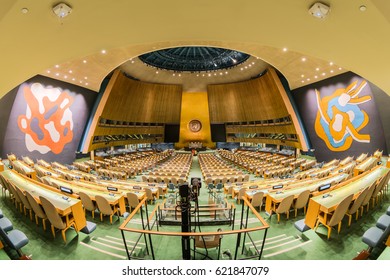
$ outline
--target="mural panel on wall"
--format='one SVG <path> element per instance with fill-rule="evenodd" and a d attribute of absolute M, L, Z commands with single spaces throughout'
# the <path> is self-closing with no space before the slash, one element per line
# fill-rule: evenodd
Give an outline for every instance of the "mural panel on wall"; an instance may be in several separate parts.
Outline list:
<path fill-rule="evenodd" d="M 92 91 L 72 85 L 44 77 L 38 76 L 22 84 L 8 94 L 15 94 L 15 100 L 9 115 L 9 120 L 4 132 L 4 138 L 2 151 L 3 158 L 8 153 L 14 153 L 18 156 L 28 155 L 33 159 L 44 159 L 48 161 L 59 161 L 65 163 L 71 163 L 76 157 L 76 151 L 87 121 L 89 117 L 90 111 L 96 98 L 96 93 Z"/>
<path fill-rule="evenodd" d="M 336 158 L 341 159 L 349 155 L 359 156 L 362 153 L 372 153 L 378 149 L 387 152 L 381 120 L 377 110 L 373 95 L 368 82 L 362 78 L 353 73 L 346 73 L 341 75 L 313 84 L 294 90 L 294 98 L 307 130 L 309 134 L 312 145 L 315 151 L 315 155 L 319 161 L 327 161 Z"/>

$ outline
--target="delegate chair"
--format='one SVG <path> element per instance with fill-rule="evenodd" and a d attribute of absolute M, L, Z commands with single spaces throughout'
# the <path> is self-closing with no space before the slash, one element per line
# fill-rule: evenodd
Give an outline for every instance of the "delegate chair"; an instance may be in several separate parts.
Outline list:
<path fill-rule="evenodd" d="M 373 208 L 379 201 L 382 197 L 383 188 L 385 187 L 385 184 L 387 184 L 388 177 L 389 176 L 385 175 L 378 181 L 377 185 L 374 190 L 371 196 L 371 204 Z"/>
<path fill-rule="evenodd" d="M 22 202 L 20 198 L 16 192 L 14 184 L 13 184 L 8 180 L 6 179 L 7 186 L 9 191 L 11 195 L 11 199 L 12 199 L 14 203 L 16 208 L 19 208 L 20 212 L 22 212 Z"/>
<path fill-rule="evenodd" d="M 84 212 L 85 214 L 87 210 L 90 211 L 91 211 L 92 218 L 94 219 L 94 214 L 96 209 L 96 205 L 95 204 L 92 200 L 89 195 L 83 192 L 79 192 L 79 196 L 81 200 L 82 204 L 84 208 Z"/>
<path fill-rule="evenodd" d="M 56 208 L 52 203 L 51 201 L 44 197 L 40 196 L 39 198 L 40 200 L 47 217 L 51 224 L 51 228 L 54 239 L 55 237 L 55 229 L 57 229 L 61 230 L 62 236 L 65 243 L 66 243 L 66 234 L 65 234 L 68 229 L 75 226 L 74 218 L 70 215 L 62 216 L 59 215 Z"/>
<path fill-rule="evenodd" d="M 39 218 L 41 218 L 42 219 L 43 229 L 46 230 L 46 224 L 47 216 L 41 206 L 35 199 L 28 191 L 25 192 L 27 199 L 28 200 L 35 215 L 36 224 L 39 225 Z"/>
<path fill-rule="evenodd" d="M 352 200 L 354 195 L 352 194 L 343 199 L 336 208 L 333 214 L 329 213 L 324 213 L 319 215 L 315 228 L 316 231 L 320 223 L 324 225 L 328 229 L 328 233 L 327 238 L 329 239 L 331 235 L 331 231 L 333 226 L 338 225 L 338 233 L 340 232 L 341 228 L 342 220 L 345 215 Z"/>
<path fill-rule="evenodd" d="M 289 219 L 289 214 L 292 203 L 294 199 L 294 195 L 290 195 L 282 199 L 282 201 L 278 204 L 276 203 L 271 206 L 271 216 L 273 211 L 274 212 L 277 214 L 278 224 L 280 220 L 280 214 L 286 213 L 287 219 Z"/>
<path fill-rule="evenodd" d="M 240 203 L 243 197 L 245 197 L 245 194 L 247 190 L 246 188 L 240 188 L 237 196 L 237 203 L 241 204 Z"/>
<path fill-rule="evenodd" d="M 144 189 L 144 190 L 146 194 L 147 200 L 148 202 L 152 202 L 154 201 L 154 197 L 151 189 L 147 188 Z"/>
<path fill-rule="evenodd" d="M 361 211 L 361 215 L 363 215 L 365 205 L 366 207 L 367 205 L 367 213 L 369 209 L 370 200 L 374 191 L 376 187 L 376 182 L 375 180 L 369 188 L 368 186 L 369 190 L 363 200 L 360 207 Z"/>
<path fill-rule="evenodd" d="M 26 196 L 19 188 L 15 186 L 15 190 L 22 202 L 23 206 L 24 214 L 27 215 L 27 209 L 29 212 L 30 220 L 32 220 L 32 212 L 33 210 L 31 205 L 28 200 Z"/>
<path fill-rule="evenodd" d="M 206 258 L 212 259 L 209 255 L 209 249 L 215 248 L 218 249 L 217 258 L 218 260 L 220 257 L 221 244 L 222 236 L 219 234 L 215 235 L 207 236 L 195 236 L 194 249 L 194 254 L 193 258 L 195 259 L 195 255 L 196 253 L 200 254 L 204 256 L 204 260 Z M 205 249 L 205 253 L 200 252 L 197 248 L 201 248 Z M 222 229 L 218 229 L 219 232 Z"/>
<path fill-rule="evenodd" d="M 351 225 L 352 217 L 355 213 L 356 215 L 355 220 L 357 220 L 359 216 L 359 211 L 364 199 L 366 199 L 365 198 L 370 190 L 371 189 L 367 188 L 366 189 L 362 191 L 350 206 L 346 213 L 349 219 L 348 224 L 349 227 Z"/>
<path fill-rule="evenodd" d="M 139 202 L 139 200 L 137 194 L 130 192 L 127 193 L 127 199 L 130 212 L 131 210 L 136 208 L 138 206 Z"/>
<path fill-rule="evenodd" d="M 304 209 L 304 213 L 305 215 L 306 211 L 307 204 L 309 200 L 310 194 L 310 190 L 305 190 L 300 193 L 295 201 L 294 202 L 293 200 L 292 207 L 295 211 L 295 217 L 297 217 L 297 213 L 298 209 Z"/>
<path fill-rule="evenodd" d="M 118 205 L 115 205 L 111 206 L 107 199 L 102 196 L 98 195 L 96 195 L 95 198 L 97 205 L 98 208 L 100 212 L 100 217 L 102 222 L 103 220 L 103 215 L 108 215 L 110 218 L 110 222 L 112 225 L 112 218 L 114 214 L 117 214 L 118 218 L 118 222 L 120 218 L 119 215 L 119 210 L 117 206 Z"/>
<path fill-rule="evenodd" d="M 263 200 L 264 194 L 263 192 L 256 192 L 253 196 L 251 202 L 252 206 L 256 208 L 258 207 L 259 209 L 260 212 L 261 210 L 261 208 L 263 204 Z"/>

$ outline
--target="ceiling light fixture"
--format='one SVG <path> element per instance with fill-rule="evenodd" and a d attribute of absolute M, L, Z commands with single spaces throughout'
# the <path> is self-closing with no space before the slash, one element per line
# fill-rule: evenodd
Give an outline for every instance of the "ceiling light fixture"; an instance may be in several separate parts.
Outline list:
<path fill-rule="evenodd" d="M 68 4 L 61 2 L 54 6 L 53 6 L 52 10 L 56 16 L 60 18 L 61 19 L 69 15 L 72 11 L 72 9 Z"/>
<path fill-rule="evenodd" d="M 311 15 L 317 18 L 322 19 L 326 18 L 330 12 L 330 6 L 327 5 L 320 2 L 316 2 L 308 10 Z"/>

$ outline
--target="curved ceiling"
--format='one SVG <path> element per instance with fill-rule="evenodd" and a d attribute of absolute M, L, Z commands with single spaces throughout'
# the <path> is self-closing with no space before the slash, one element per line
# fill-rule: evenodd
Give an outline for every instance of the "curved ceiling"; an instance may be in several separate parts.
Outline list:
<path fill-rule="evenodd" d="M 211 47 L 186 47 L 171 48 L 155 51 L 139 56 L 140 60 L 145 63 L 156 68 L 170 70 L 180 72 L 185 71 L 189 72 L 212 71 L 231 68 L 236 66 L 242 63 L 248 59 L 249 55 L 238 51 Z"/>
<path fill-rule="evenodd" d="M 329 17 L 323 20 L 316 19 L 309 15 L 308 9 L 314 1 L 305 0 L 301 1 L 281 0 L 270 1 L 204 0 L 189 0 L 184 2 L 179 0 L 159 1 L 144 0 L 108 2 L 104 0 L 67 1 L 73 8 L 72 14 L 60 20 L 52 13 L 51 8 L 55 2 L 51 0 L 32 1 L 18 0 L 2 0 L 2 6 L 0 10 L 0 31 L 2 35 L 2 44 L 0 44 L 1 71 L 0 96 L 4 95 L 14 87 L 31 77 L 40 74 L 78 84 L 97 91 L 102 81 L 111 71 L 130 59 L 152 51 L 183 46 L 208 46 L 236 50 L 260 58 L 283 73 L 287 79 L 292 89 L 336 74 L 340 71 L 350 70 L 371 81 L 390 94 L 390 80 L 387 75 L 390 71 L 390 28 L 390 3 L 385 0 L 328 0 L 331 10 Z M 367 9 L 363 12 L 358 8 L 364 4 Z M 22 13 L 22 8 L 28 8 L 28 13 Z"/>

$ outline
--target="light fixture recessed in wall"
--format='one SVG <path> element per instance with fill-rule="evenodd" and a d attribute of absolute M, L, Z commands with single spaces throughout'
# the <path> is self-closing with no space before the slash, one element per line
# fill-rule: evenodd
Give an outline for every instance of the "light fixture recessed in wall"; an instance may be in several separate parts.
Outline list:
<path fill-rule="evenodd" d="M 327 5 L 320 2 L 315 2 L 309 9 L 309 13 L 313 16 L 320 19 L 324 19 L 330 12 L 330 7 Z"/>
<path fill-rule="evenodd" d="M 72 8 L 67 4 L 62 2 L 60 3 L 59 3 L 54 6 L 53 6 L 52 10 L 57 17 L 62 18 L 63 18 L 69 15 L 72 11 Z"/>

